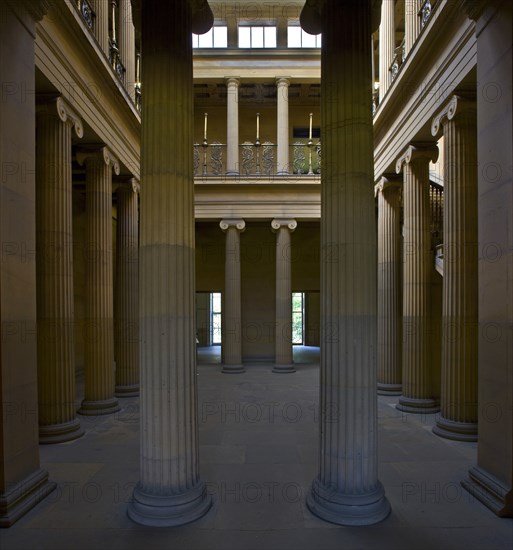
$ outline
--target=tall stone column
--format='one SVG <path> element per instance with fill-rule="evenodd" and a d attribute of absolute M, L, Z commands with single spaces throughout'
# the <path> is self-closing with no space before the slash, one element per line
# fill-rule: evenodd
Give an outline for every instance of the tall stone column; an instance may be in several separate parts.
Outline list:
<path fill-rule="evenodd" d="M 292 294 L 291 271 L 291 234 L 297 227 L 297 220 L 286 219 L 274 219 L 271 224 L 272 229 L 276 234 L 276 311 L 275 334 L 275 360 L 273 372 L 278 373 L 288 373 L 295 372 L 293 365 L 292 336 Z"/>
<path fill-rule="evenodd" d="M 405 0 L 405 55 L 407 55 L 412 48 L 420 32 L 421 26 L 421 21 L 418 13 L 423 0 Z"/>
<path fill-rule="evenodd" d="M 117 218 L 115 306 L 115 336 L 114 340 L 116 364 L 115 381 L 115 397 L 130 397 L 139 395 L 139 295 L 138 232 L 138 202 L 139 184 L 135 179 L 131 179 L 128 183 L 120 184 L 117 190 Z"/>
<path fill-rule="evenodd" d="M 277 175 L 289 174 L 289 104 L 288 91 L 291 79 L 283 77 L 276 78 L 277 90 Z"/>
<path fill-rule="evenodd" d="M 125 69 L 125 87 L 133 101 L 135 100 L 135 85 L 136 77 L 135 72 L 136 68 L 135 35 L 135 30 L 132 15 L 132 9 L 131 0 L 119 0 L 119 46 L 121 59 Z"/>
<path fill-rule="evenodd" d="M 397 181 L 391 177 L 383 177 L 376 189 L 378 197 L 378 321 L 377 349 L 378 395 L 402 395 L 402 352 L 401 341 L 402 337 L 401 286 L 400 218 L 400 199 L 401 187 Z"/>
<path fill-rule="evenodd" d="M 431 292 L 434 257 L 431 248 L 429 181 L 429 161 L 435 162 L 438 156 L 437 146 L 417 147 L 411 145 L 396 162 L 396 173 L 404 172 L 403 195 L 404 211 L 403 282 L 403 393 L 396 408 L 404 412 L 419 413 L 434 413 L 439 411 L 439 404 L 434 397 L 433 378 L 433 344 L 431 304 Z"/>
<path fill-rule="evenodd" d="M 86 167 L 86 303 L 85 328 L 85 397 L 78 412 L 83 415 L 94 416 L 114 413 L 120 409 L 114 394 L 115 381 L 114 364 L 113 293 L 112 222 L 112 171 L 119 175 L 119 164 L 107 147 L 99 149 L 77 151 L 77 161 Z"/>
<path fill-rule="evenodd" d="M 320 471 L 307 498 L 307 505 L 314 514 L 330 522 L 346 525 L 366 525 L 381 521 L 390 513 L 390 507 L 377 476 L 376 314 L 376 233 L 373 162 L 373 143 L 371 83 L 371 1 L 325 0 L 321 16 L 323 38 L 321 58 L 321 111 L 323 146 L 321 241 L 321 355 Z"/>
<path fill-rule="evenodd" d="M 379 100 L 381 101 L 390 86 L 392 80 L 390 68 L 393 60 L 395 47 L 395 0 L 383 0 L 381 11 L 381 20 L 379 34 Z"/>
<path fill-rule="evenodd" d="M 240 82 L 238 78 L 231 77 L 226 79 L 227 93 L 227 175 L 239 175 L 239 98 L 238 94 Z"/>
<path fill-rule="evenodd" d="M 36 244 L 37 258 L 38 382 L 39 424 L 40 443 L 59 443 L 78 438 L 84 433 L 76 416 L 75 391 L 73 256 L 72 203 L 72 132 L 74 128 L 78 138 L 83 136 L 82 122 L 78 116 L 64 100 L 60 97 L 39 106 L 37 118 L 36 215 L 37 237 Z"/>
<path fill-rule="evenodd" d="M 190 522 L 204 515 L 211 506 L 211 500 L 199 475 L 195 325 L 195 238 L 192 159 L 193 119 L 191 17 L 189 0 L 166 2 L 159 0 L 145 0 L 142 4 L 143 69 L 144 95 L 142 119 L 142 167 L 140 257 L 141 434 L 140 479 L 128 509 L 129 517 L 138 523 L 155 526 L 174 526 Z"/>
<path fill-rule="evenodd" d="M 226 234 L 225 259 L 225 281 L 223 307 L 222 339 L 223 353 L 223 373 L 241 373 L 245 372 L 242 362 L 241 317 L 241 276 L 240 253 L 240 234 L 245 228 L 245 220 L 237 219 L 225 219 L 220 222 L 220 227 Z"/>
<path fill-rule="evenodd" d="M 477 124 L 475 103 L 454 96 L 433 121 L 432 133 L 435 137 L 443 130 L 445 155 L 443 244 L 444 250 L 441 387 L 441 415 L 433 429 L 434 434 L 450 439 L 469 441 L 477 441 L 477 411 L 478 301 L 477 154 Z"/>
<path fill-rule="evenodd" d="M 110 0 L 94 0 L 93 6 L 96 14 L 95 25 L 95 33 L 99 44 L 108 58 L 109 54 L 109 20 Z"/>

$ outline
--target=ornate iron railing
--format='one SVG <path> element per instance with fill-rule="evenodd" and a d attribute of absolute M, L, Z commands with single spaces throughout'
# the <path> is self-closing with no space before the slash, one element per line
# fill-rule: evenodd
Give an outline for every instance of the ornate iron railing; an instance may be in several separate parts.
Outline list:
<path fill-rule="evenodd" d="M 292 146 L 292 172 L 299 175 L 304 174 L 320 174 L 321 170 L 321 142 L 314 143 L 311 139 L 307 142 L 295 142 Z"/>
<path fill-rule="evenodd" d="M 432 240 L 432 248 L 435 249 L 439 245 L 443 243 L 443 218 L 444 198 L 443 194 L 444 190 L 443 186 L 432 181 L 430 183 L 430 199 L 431 221 L 431 226 L 430 228 Z"/>
<path fill-rule="evenodd" d="M 96 14 L 89 1 L 87 0 L 78 0 L 77 3 L 78 9 L 84 21 L 90 30 L 94 32 Z"/>
<path fill-rule="evenodd" d="M 247 141 L 241 144 L 240 148 L 241 168 L 241 174 L 246 176 L 255 175 L 264 175 L 269 176 L 274 174 L 275 170 L 275 151 L 276 145 L 269 141 L 261 143 L 257 140 L 255 143 Z"/>
<path fill-rule="evenodd" d="M 394 55 L 392 63 L 389 69 L 391 73 L 392 82 L 394 81 L 398 74 L 400 68 L 405 60 L 405 39 L 401 43 L 394 51 Z"/>
<path fill-rule="evenodd" d="M 421 7 L 418 14 L 421 20 L 421 28 L 423 28 L 427 23 L 432 13 L 433 7 L 432 9 L 432 4 L 430 0 L 425 0 L 421 6 Z"/>
<path fill-rule="evenodd" d="M 194 160 L 194 176 L 219 176 L 225 174 L 224 150 L 226 145 L 216 141 L 209 143 L 195 143 L 193 156 Z"/>

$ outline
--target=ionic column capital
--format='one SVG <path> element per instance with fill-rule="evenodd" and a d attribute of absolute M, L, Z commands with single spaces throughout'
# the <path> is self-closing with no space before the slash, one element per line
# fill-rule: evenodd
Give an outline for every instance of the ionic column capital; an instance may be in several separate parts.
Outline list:
<path fill-rule="evenodd" d="M 379 193 L 383 193 L 389 190 L 399 190 L 402 186 L 402 180 L 397 175 L 393 174 L 383 175 L 374 188 L 375 196 L 378 196 Z"/>
<path fill-rule="evenodd" d="M 225 80 L 227 88 L 234 87 L 238 88 L 240 85 L 240 77 L 231 76 L 229 77 L 225 77 Z"/>
<path fill-rule="evenodd" d="M 63 123 L 68 123 L 73 127 L 78 138 L 82 138 L 84 133 L 82 119 L 62 96 L 56 97 L 38 102 L 37 109 L 37 114 L 57 115 Z"/>
<path fill-rule="evenodd" d="M 477 21 L 482 14 L 485 8 L 487 3 L 483 0 L 460 0 L 460 4 L 463 10 L 471 20 Z"/>
<path fill-rule="evenodd" d="M 439 152 L 437 146 L 432 144 L 420 145 L 422 144 L 414 145 L 413 144 L 408 146 L 402 155 L 398 159 L 396 163 L 396 173 L 400 174 L 403 168 L 403 165 L 410 164 L 414 160 L 422 158 L 426 159 L 427 161 L 436 162 Z"/>
<path fill-rule="evenodd" d="M 131 178 L 127 180 L 120 182 L 118 181 L 113 187 L 113 192 L 118 194 L 123 193 L 136 194 L 140 193 L 140 185 L 139 181 L 135 178 Z"/>
<path fill-rule="evenodd" d="M 476 102 L 456 95 L 453 95 L 449 101 L 437 114 L 433 119 L 431 127 L 431 132 L 434 137 L 437 137 L 444 123 L 453 119 L 462 114 L 476 111 Z"/>
<path fill-rule="evenodd" d="M 293 232 L 297 227 L 297 221 L 293 219 L 273 219 L 271 223 L 272 230 L 275 232 L 279 231 L 281 228 L 290 230 L 290 232 Z"/>
<path fill-rule="evenodd" d="M 291 78 L 289 77 L 284 77 L 280 76 L 275 78 L 277 87 L 279 88 L 282 87 L 289 87 Z"/>
<path fill-rule="evenodd" d="M 89 160 L 103 161 L 107 166 L 111 166 L 115 174 L 119 175 L 120 171 L 120 167 L 118 159 L 116 158 L 107 146 L 103 146 L 98 149 L 84 149 L 77 151 L 76 157 L 79 164 L 82 165 Z"/>
<path fill-rule="evenodd" d="M 223 219 L 220 223 L 220 227 L 223 231 L 227 231 L 229 228 L 233 227 L 237 229 L 238 231 L 243 232 L 245 229 L 245 225 L 246 227 L 245 221 L 242 219 Z"/>

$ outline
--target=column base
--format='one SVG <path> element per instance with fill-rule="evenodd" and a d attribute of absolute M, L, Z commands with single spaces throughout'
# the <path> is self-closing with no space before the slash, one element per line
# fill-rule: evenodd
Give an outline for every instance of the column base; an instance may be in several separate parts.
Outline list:
<path fill-rule="evenodd" d="M 296 371 L 293 364 L 275 364 L 272 370 L 273 373 L 282 374 L 295 373 Z"/>
<path fill-rule="evenodd" d="M 56 487 L 56 483 L 48 480 L 48 471 L 40 469 L 35 472 L 11 488 L 5 493 L 0 493 L 0 527 L 10 527 L 19 519 L 38 503 L 51 493 Z"/>
<path fill-rule="evenodd" d="M 398 396 L 402 395 L 402 384 L 393 384 L 377 383 L 377 394 L 387 396 Z"/>
<path fill-rule="evenodd" d="M 457 422 L 446 419 L 443 416 L 436 420 L 436 424 L 432 429 L 433 433 L 441 437 L 452 440 L 470 442 L 476 442 L 478 439 L 478 428 L 477 423 L 471 423 Z"/>
<path fill-rule="evenodd" d="M 205 484 L 201 482 L 187 492 L 177 495 L 162 496 L 145 493 L 138 484 L 134 490 L 132 502 L 128 506 L 127 513 L 129 518 L 139 524 L 154 527 L 173 527 L 183 525 L 195 521 L 207 513 L 212 505 L 212 498 L 207 493 Z"/>
<path fill-rule="evenodd" d="M 240 374 L 246 372 L 244 367 L 242 364 L 236 365 L 229 365 L 223 364 L 221 372 L 225 374 Z"/>
<path fill-rule="evenodd" d="M 433 414 L 439 412 L 440 410 L 439 402 L 434 399 L 418 399 L 401 396 L 398 401 L 396 408 L 398 410 L 404 412 L 416 414 Z"/>
<path fill-rule="evenodd" d="M 504 486 L 502 482 L 486 472 L 478 466 L 469 469 L 469 479 L 466 479 L 461 482 L 462 487 L 467 490 L 470 494 L 490 509 L 499 517 L 513 517 L 513 491 L 511 486 L 509 487 Z"/>
<path fill-rule="evenodd" d="M 312 488 L 307 497 L 306 503 L 310 511 L 318 517 L 326 521 L 340 525 L 355 526 L 371 525 L 382 521 L 389 515 L 391 508 L 389 503 L 385 496 L 384 489 L 379 481 L 376 490 L 371 493 L 360 495 L 350 495 L 337 492 L 323 485 L 317 478 L 312 484 Z"/>
<path fill-rule="evenodd" d="M 71 421 L 64 423 L 41 426 L 39 428 L 39 444 L 53 444 L 62 443 L 80 438 L 85 434 L 84 430 L 81 426 L 79 419 L 76 418 Z"/>
<path fill-rule="evenodd" d="M 135 385 L 121 386 L 115 386 L 115 397 L 119 398 L 138 397 L 140 392 L 139 384 L 133 384 Z"/>
<path fill-rule="evenodd" d="M 227 170 L 226 172 L 226 176 L 238 176 L 240 175 L 239 171 L 231 170 Z"/>
<path fill-rule="evenodd" d="M 77 412 L 82 415 L 87 416 L 93 416 L 106 415 L 114 413 L 120 411 L 120 407 L 117 398 L 112 398 L 112 399 L 97 401 L 92 401 L 82 400 L 81 406 Z"/>

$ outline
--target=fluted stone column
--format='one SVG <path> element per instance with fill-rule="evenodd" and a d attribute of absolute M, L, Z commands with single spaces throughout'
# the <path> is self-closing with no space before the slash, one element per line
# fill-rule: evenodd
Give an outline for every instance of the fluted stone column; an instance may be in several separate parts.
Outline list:
<path fill-rule="evenodd" d="M 283 77 L 276 78 L 277 90 L 277 174 L 289 174 L 289 104 L 288 91 L 291 79 Z"/>
<path fill-rule="evenodd" d="M 96 14 L 95 25 L 95 31 L 96 37 L 100 46 L 108 57 L 109 55 L 109 20 L 110 0 L 94 0 L 93 6 Z"/>
<path fill-rule="evenodd" d="M 462 441 L 477 441 L 477 429 L 478 284 L 477 179 L 477 124 L 475 103 L 455 96 L 435 118 L 432 125 L 432 134 L 436 137 L 443 128 L 445 156 L 443 245 L 444 252 L 441 387 L 441 413 L 432 431 L 439 436 Z"/>
<path fill-rule="evenodd" d="M 323 164 L 321 192 L 321 312 L 320 471 L 307 498 L 307 505 L 314 514 L 330 522 L 346 525 L 366 525 L 381 521 L 390 513 L 390 507 L 377 476 L 376 315 L 376 232 L 373 163 L 373 141 L 371 93 L 371 1 L 326 0 L 322 9 L 321 110 L 323 145 Z"/>
<path fill-rule="evenodd" d="M 135 35 L 135 30 L 132 15 L 132 9 L 131 0 L 119 0 L 119 46 L 121 59 L 125 69 L 125 87 L 133 101 L 135 98 L 135 83 L 136 77 L 135 72 L 136 68 Z"/>
<path fill-rule="evenodd" d="M 391 76 L 390 67 L 393 61 L 395 46 L 395 23 L 394 19 L 395 13 L 395 0 L 383 0 L 381 10 L 381 19 L 379 35 L 379 100 L 381 101 L 390 86 L 392 80 Z"/>
<path fill-rule="evenodd" d="M 401 285 L 400 220 L 400 199 L 401 187 L 398 181 L 392 177 L 383 177 L 376 189 L 378 197 L 378 321 L 377 351 L 378 395 L 402 395 L 402 351 L 401 342 L 402 336 Z"/>
<path fill-rule="evenodd" d="M 226 79 L 227 93 L 227 175 L 239 175 L 239 96 L 238 96 L 240 81 L 238 78 L 231 77 Z"/>
<path fill-rule="evenodd" d="M 276 234 L 276 305 L 275 338 L 275 360 L 273 372 L 278 373 L 288 373 L 295 372 L 293 365 L 292 336 L 292 294 L 291 271 L 291 234 L 297 227 L 297 220 L 285 219 L 274 219 L 271 224 L 272 229 Z"/>
<path fill-rule="evenodd" d="M 418 13 L 423 0 L 405 0 L 405 55 L 407 55 L 412 48 L 421 30 L 421 21 Z"/>
<path fill-rule="evenodd" d="M 189 0 L 166 2 L 159 0 L 145 0 L 142 4 L 143 69 L 144 95 L 142 119 L 142 183 L 141 188 L 140 285 L 141 433 L 140 478 L 128 509 L 129 517 L 138 523 L 155 526 L 174 526 L 190 522 L 204 515 L 211 507 L 211 499 L 199 477 L 195 325 L 195 239 L 192 160 L 193 120 L 191 17 Z"/>
<path fill-rule="evenodd" d="M 114 363 L 113 296 L 112 220 L 112 172 L 119 174 L 119 164 L 107 147 L 99 149 L 77 151 L 77 161 L 86 167 L 86 302 L 85 329 L 85 397 L 78 412 L 83 415 L 94 416 L 114 413 L 120 409 L 118 402 L 114 395 L 115 382 Z"/>
<path fill-rule="evenodd" d="M 60 97 L 39 106 L 37 117 L 36 216 L 37 238 L 36 242 L 37 276 L 38 382 L 39 434 L 40 443 L 60 443 L 78 438 L 84 433 L 76 416 L 75 389 L 74 332 L 73 249 L 72 213 L 72 130 L 79 137 L 83 136 L 82 121 L 66 102 Z"/>
<path fill-rule="evenodd" d="M 116 361 L 115 384 L 115 397 L 130 397 L 139 395 L 139 309 L 138 220 L 138 202 L 139 184 L 135 179 L 131 179 L 128 183 L 120 184 L 117 190 L 116 279 L 115 290 L 115 357 Z"/>
<path fill-rule="evenodd" d="M 396 163 L 396 173 L 404 172 L 403 195 L 404 213 L 403 248 L 403 393 L 396 408 L 404 412 L 419 413 L 434 413 L 439 411 L 439 404 L 434 397 L 433 378 L 433 338 L 431 304 L 431 292 L 434 257 L 431 248 L 429 182 L 429 161 L 435 162 L 438 156 L 438 149 L 434 146 L 421 147 L 409 146 Z"/>
<path fill-rule="evenodd" d="M 225 219 L 220 222 L 220 227 L 226 234 L 225 257 L 225 280 L 222 329 L 223 363 L 222 373 L 241 373 L 245 372 L 242 362 L 241 317 L 241 276 L 240 253 L 240 234 L 245 228 L 245 220 L 237 219 Z"/>

